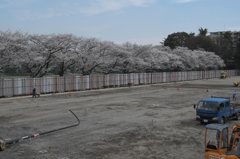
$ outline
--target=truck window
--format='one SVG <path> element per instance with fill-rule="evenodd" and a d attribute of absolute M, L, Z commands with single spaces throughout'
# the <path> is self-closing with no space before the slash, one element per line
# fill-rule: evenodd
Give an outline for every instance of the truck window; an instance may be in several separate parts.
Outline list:
<path fill-rule="evenodd" d="M 228 146 L 228 131 L 226 127 L 222 132 L 222 148 L 227 148 Z"/>
<path fill-rule="evenodd" d="M 217 149 L 218 146 L 218 142 L 220 138 L 220 132 L 218 130 L 208 129 L 207 131 L 206 140 L 207 148 L 216 149 Z"/>
<path fill-rule="evenodd" d="M 222 110 L 224 107 L 224 103 L 221 103 L 219 106 L 219 110 Z"/>
<path fill-rule="evenodd" d="M 201 110 L 210 111 L 217 111 L 218 105 L 218 103 L 214 102 L 204 101 L 200 101 L 198 104 L 197 109 Z"/>
<path fill-rule="evenodd" d="M 206 142 L 208 142 L 208 143 L 207 147 L 209 148 L 213 148 L 217 149 L 218 147 L 219 142 L 220 138 L 220 133 L 222 133 L 218 130 L 212 129 L 208 129 L 207 132 L 206 138 Z M 222 139 L 221 146 L 219 147 L 223 148 L 227 148 L 228 146 L 228 131 L 226 127 L 224 130 L 223 128 L 222 135 Z"/>

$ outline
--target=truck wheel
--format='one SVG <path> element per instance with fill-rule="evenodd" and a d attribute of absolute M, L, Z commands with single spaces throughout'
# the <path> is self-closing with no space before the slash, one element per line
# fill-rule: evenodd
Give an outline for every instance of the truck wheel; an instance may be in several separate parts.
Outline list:
<path fill-rule="evenodd" d="M 221 124 L 225 124 L 226 122 L 225 118 L 223 116 L 220 121 Z"/>
<path fill-rule="evenodd" d="M 235 84 L 234 82 L 234 86 L 237 87 L 238 85 L 239 84 Z"/>

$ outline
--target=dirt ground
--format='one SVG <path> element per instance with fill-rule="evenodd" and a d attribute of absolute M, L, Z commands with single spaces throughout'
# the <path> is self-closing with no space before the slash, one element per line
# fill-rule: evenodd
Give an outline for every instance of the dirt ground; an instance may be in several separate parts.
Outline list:
<path fill-rule="evenodd" d="M 239 81 L 240 77 L 229 77 L 225 79 L 194 80 L 181 82 L 117 88 L 112 88 L 100 90 L 83 91 L 61 94 L 41 95 L 41 98 L 31 98 L 31 96 L 4 99 L 0 99 L 0 137 L 5 141 L 19 138 L 25 136 L 48 131 L 76 124 L 78 120 L 69 112 L 69 108 L 77 115 L 81 122 L 79 126 L 74 127 L 43 135 L 30 139 L 24 140 L 6 147 L 5 151 L 0 151 L 0 158 L 3 159 L 190 159 L 203 158 L 204 154 L 203 143 L 203 138 L 205 126 L 195 120 L 195 111 L 192 104 L 197 104 L 198 100 L 212 96 L 210 95 L 219 96 L 230 97 L 234 90 L 240 93 L 239 87 L 233 87 L 232 81 Z M 239 121 L 226 121 L 231 126 Z"/>

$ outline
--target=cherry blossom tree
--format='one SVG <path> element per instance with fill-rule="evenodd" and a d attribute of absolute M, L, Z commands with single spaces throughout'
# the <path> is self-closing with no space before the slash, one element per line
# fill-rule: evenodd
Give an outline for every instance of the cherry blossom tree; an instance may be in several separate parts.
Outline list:
<path fill-rule="evenodd" d="M 74 66 L 77 61 L 76 62 L 77 55 L 75 51 L 78 44 L 77 39 L 79 39 L 71 34 L 62 34 L 54 37 L 55 39 L 55 41 L 59 41 L 58 46 L 55 46 L 61 48 L 62 48 L 54 54 L 54 63 L 53 61 L 54 68 L 59 76 L 63 76 L 65 73 L 66 72 L 70 72 L 71 68 Z"/>
<path fill-rule="evenodd" d="M 204 70 L 217 69 L 222 68 L 226 66 L 224 62 L 219 56 L 212 52 L 201 51 L 199 50 L 195 50 L 193 51 L 197 56 L 198 54 L 198 58 L 195 59 L 199 60 L 199 70 Z"/>
<path fill-rule="evenodd" d="M 89 38 L 79 37 L 69 34 L 33 35 L 17 31 L 17 32 L 8 31 L 4 32 L 0 31 L 0 73 L 3 73 L 6 68 L 13 68 L 27 73 L 32 77 L 41 77 L 49 73 L 56 72 L 62 77 L 66 72 L 77 73 L 84 75 L 88 75 L 94 72 L 108 74 L 114 72 L 121 72 L 125 73 L 136 72 L 148 72 L 172 70 L 173 71 L 180 71 L 202 70 L 217 69 L 225 67 L 224 61 L 217 55 L 215 53 L 202 50 L 191 50 L 185 47 L 176 47 L 174 50 L 169 47 L 160 45 L 142 45 L 132 44 L 128 42 L 121 45 L 108 41 L 101 41 L 95 38 Z"/>
<path fill-rule="evenodd" d="M 148 64 L 145 62 L 143 57 L 146 56 L 143 54 L 145 54 L 151 49 L 152 45 L 142 45 L 132 44 L 128 42 L 126 43 L 124 43 L 123 46 L 131 55 L 122 62 L 122 70 L 124 73 L 137 72 L 144 72 L 146 67 Z"/>
<path fill-rule="evenodd" d="M 77 55 L 75 60 L 76 60 L 75 68 L 75 72 L 77 72 L 83 75 L 87 75 L 91 74 L 94 70 L 95 69 L 102 64 L 103 64 L 104 58 L 110 53 L 106 50 L 108 50 L 110 46 L 105 43 L 107 42 L 102 42 L 95 38 L 80 38 L 82 39 L 78 39 L 78 44 L 75 50 L 75 52 Z"/>
<path fill-rule="evenodd" d="M 45 75 L 52 70 L 54 66 L 52 64 L 55 59 L 54 58 L 56 53 L 65 48 L 62 44 L 65 42 L 61 39 L 55 37 L 58 35 L 53 34 L 51 35 L 30 35 L 28 38 L 28 45 L 27 50 L 18 55 L 18 61 L 21 65 L 23 70 L 24 68 L 28 74 L 29 72 L 30 77 L 41 77 Z"/>
<path fill-rule="evenodd" d="M 195 70 L 197 68 L 197 64 L 194 57 L 194 53 L 192 51 L 185 47 L 177 47 L 176 49 L 172 50 L 173 55 L 175 55 L 179 57 L 177 61 L 178 61 L 178 65 L 175 66 L 175 70 L 184 70 L 186 71 L 191 70 Z"/>
<path fill-rule="evenodd" d="M 129 52 L 121 45 L 115 44 L 112 42 L 104 42 L 106 43 L 104 44 L 109 46 L 107 50 L 106 51 L 108 52 L 104 58 L 101 64 L 97 67 L 96 71 L 105 74 L 109 74 L 115 72 L 120 72 L 121 70 L 122 64 L 125 60 L 126 59 L 131 57 Z"/>
<path fill-rule="evenodd" d="M 19 31 L 13 32 L 12 32 L 9 30 L 8 30 L 5 32 L 0 31 L 0 74 L 3 74 L 6 69 L 9 68 L 15 68 L 19 67 L 18 63 L 16 63 L 16 54 L 17 56 L 20 52 L 24 52 L 26 50 L 26 46 L 27 40 L 26 41 L 27 33 L 23 33 Z"/>

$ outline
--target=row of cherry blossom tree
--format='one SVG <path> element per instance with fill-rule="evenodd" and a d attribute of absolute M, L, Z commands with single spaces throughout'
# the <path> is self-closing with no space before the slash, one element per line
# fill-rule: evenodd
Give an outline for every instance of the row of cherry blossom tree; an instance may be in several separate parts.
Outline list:
<path fill-rule="evenodd" d="M 4 32 L 0 30 L 0 72 L 3 74 L 7 69 L 11 68 L 17 71 L 28 74 L 32 77 L 41 77 L 49 73 L 54 73 L 62 76 L 69 73 L 87 75 L 94 73 L 102 73 L 106 74 L 113 73 L 147 72 L 166 71 L 208 70 L 211 69 L 222 69 L 225 65 L 223 60 L 213 52 L 209 52 L 198 50 L 190 50 L 184 47 L 180 47 L 173 49 L 160 45 L 138 45 L 127 42 L 120 45 L 110 41 L 104 41 L 94 38 L 77 37 L 71 34 L 60 34 L 42 35 L 23 33 L 19 31 L 13 32 L 8 30 Z"/>

